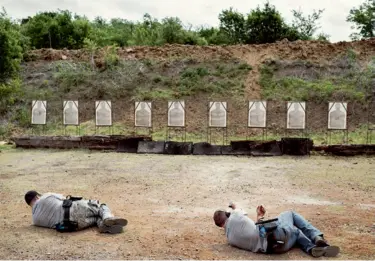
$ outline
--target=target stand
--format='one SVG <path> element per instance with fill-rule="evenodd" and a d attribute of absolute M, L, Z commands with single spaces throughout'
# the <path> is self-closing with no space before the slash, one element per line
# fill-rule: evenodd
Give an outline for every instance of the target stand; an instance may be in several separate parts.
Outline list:
<path fill-rule="evenodd" d="M 167 112 L 167 123 L 165 141 L 170 141 L 175 137 L 176 137 L 183 142 L 186 142 L 187 129 L 186 126 L 186 114 L 185 101 L 181 100 L 179 101 L 169 101 L 168 104 L 166 114 Z"/>
<path fill-rule="evenodd" d="M 347 103 L 343 102 L 330 102 L 328 105 L 327 118 L 328 116 L 327 137 L 327 143 L 331 145 L 332 137 L 332 133 L 335 132 L 341 132 L 342 134 L 342 138 L 343 144 L 348 144 L 348 137 L 347 116 Z M 334 115 L 332 114 L 337 113 L 338 111 L 339 115 Z M 339 127 L 336 126 L 338 125 Z"/>
<path fill-rule="evenodd" d="M 75 127 L 75 135 L 80 137 L 81 131 L 79 118 L 78 101 L 63 101 L 63 111 L 62 109 L 63 116 L 62 114 L 63 122 L 62 127 L 64 136 L 67 136 L 69 126 Z"/>

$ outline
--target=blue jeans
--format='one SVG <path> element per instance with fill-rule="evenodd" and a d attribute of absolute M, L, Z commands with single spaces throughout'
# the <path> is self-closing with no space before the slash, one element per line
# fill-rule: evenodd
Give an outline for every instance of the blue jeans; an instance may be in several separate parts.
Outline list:
<path fill-rule="evenodd" d="M 323 235 L 318 229 L 313 226 L 303 217 L 297 213 L 293 211 L 286 211 L 281 213 L 278 217 L 278 228 L 273 232 L 274 236 L 277 241 L 283 241 L 285 245 L 282 245 L 275 250 L 276 253 L 282 253 L 286 252 L 292 248 L 297 244 L 304 252 L 308 253 L 315 246 L 314 241 L 314 237 Z"/>

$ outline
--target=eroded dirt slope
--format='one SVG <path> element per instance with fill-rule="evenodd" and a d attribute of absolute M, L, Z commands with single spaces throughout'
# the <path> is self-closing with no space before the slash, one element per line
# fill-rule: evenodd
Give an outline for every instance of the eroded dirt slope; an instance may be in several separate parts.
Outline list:
<path fill-rule="evenodd" d="M 175 45 L 166 45 L 162 47 L 139 47 L 123 48 L 118 50 L 118 54 L 123 58 L 132 60 L 137 59 L 160 59 L 167 60 L 172 59 L 189 58 L 196 59 L 201 61 L 218 59 L 222 60 L 234 58 L 239 58 L 247 62 L 253 69 L 249 73 L 246 83 L 246 98 L 260 98 L 260 87 L 258 82 L 259 76 L 259 65 L 268 59 L 285 60 L 300 60 L 323 64 L 331 62 L 335 58 L 345 54 L 348 50 L 352 50 L 357 56 L 359 61 L 367 61 L 373 57 L 375 53 L 375 39 L 360 41 L 350 42 L 328 43 L 316 41 L 298 41 L 294 42 L 282 41 L 273 44 L 253 45 L 219 46 L 197 46 Z M 51 61 L 64 59 L 78 61 L 90 61 L 90 54 L 84 50 L 62 50 L 42 49 L 31 51 L 30 56 L 34 61 L 43 60 Z M 103 66 L 103 57 L 108 48 L 100 49 L 95 56 L 95 61 L 98 67 Z"/>

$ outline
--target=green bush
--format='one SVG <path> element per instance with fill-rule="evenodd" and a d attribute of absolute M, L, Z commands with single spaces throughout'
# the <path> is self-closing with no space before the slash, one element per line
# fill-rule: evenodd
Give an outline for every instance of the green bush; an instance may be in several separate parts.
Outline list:
<path fill-rule="evenodd" d="M 3 114 L 10 110 L 10 106 L 14 105 L 19 97 L 21 96 L 21 81 L 18 79 L 14 79 L 6 83 L 4 83 L 0 84 L 0 114 Z"/>

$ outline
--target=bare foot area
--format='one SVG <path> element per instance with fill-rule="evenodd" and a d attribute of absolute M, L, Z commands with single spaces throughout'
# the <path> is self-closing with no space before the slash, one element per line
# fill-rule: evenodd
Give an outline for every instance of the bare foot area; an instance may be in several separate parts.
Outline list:
<path fill-rule="evenodd" d="M 342 247 L 338 259 L 373 259 L 375 255 L 375 230 L 372 226 L 375 221 L 375 163 L 373 158 L 339 158 L 314 156 L 303 158 L 283 157 L 265 158 L 149 155 L 125 154 L 78 151 L 28 150 L 7 150 L 0 154 L 0 227 L 2 238 L 0 242 L 0 259 L 284 259 L 312 259 L 298 248 L 286 254 L 274 256 L 247 252 L 227 245 L 223 230 L 215 226 L 212 219 L 213 212 L 218 208 L 226 208 L 229 201 L 238 202 L 254 219 L 256 206 L 263 203 L 267 210 L 267 218 L 274 217 L 284 210 L 293 209 L 304 216 L 323 232 L 330 243 Z M 116 216 L 128 218 L 129 223 L 123 234 L 113 235 L 100 234 L 95 228 L 73 233 L 59 233 L 51 229 L 38 228 L 31 225 L 31 210 L 23 200 L 24 192 L 34 188 L 40 192 L 53 192 L 97 199 L 108 204 Z"/>

